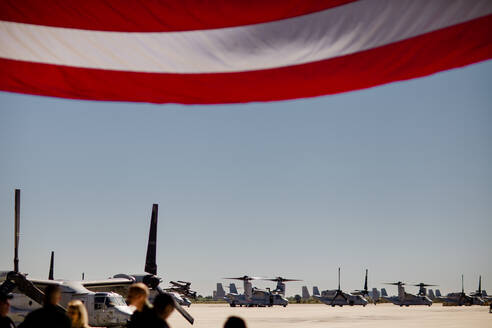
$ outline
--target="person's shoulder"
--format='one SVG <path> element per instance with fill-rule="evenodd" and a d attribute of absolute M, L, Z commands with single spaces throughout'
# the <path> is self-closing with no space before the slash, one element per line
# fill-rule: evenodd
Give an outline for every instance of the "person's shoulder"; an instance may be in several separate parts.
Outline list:
<path fill-rule="evenodd" d="M 7 316 L 3 317 L 0 317 L 0 327 L 6 327 L 10 328 L 14 327 L 15 328 L 15 325 L 11 318 Z"/>

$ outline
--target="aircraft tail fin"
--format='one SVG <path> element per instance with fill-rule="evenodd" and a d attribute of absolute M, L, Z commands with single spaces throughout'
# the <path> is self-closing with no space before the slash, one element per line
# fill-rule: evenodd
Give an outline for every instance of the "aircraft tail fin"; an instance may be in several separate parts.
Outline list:
<path fill-rule="evenodd" d="M 238 293 L 236 285 L 234 283 L 230 283 L 229 287 L 230 289 L 230 293 L 232 294 L 236 294 Z"/>
<path fill-rule="evenodd" d="M 435 299 L 435 295 L 433 290 L 431 289 L 429 289 L 428 292 L 428 296 L 431 300 Z"/>
<path fill-rule="evenodd" d="M 385 288 L 381 288 L 381 294 L 383 297 L 387 297 L 388 296 L 387 292 Z"/>
<path fill-rule="evenodd" d="M 438 289 L 436 289 L 435 294 L 436 297 L 441 297 L 442 296 L 440 290 Z"/>
<path fill-rule="evenodd" d="M 317 286 L 313 286 L 313 296 L 320 296 L 320 294 L 319 290 Z"/>
<path fill-rule="evenodd" d="M 217 283 L 215 294 L 215 298 L 217 299 L 225 297 L 225 291 L 223 287 L 222 283 Z"/>
<path fill-rule="evenodd" d="M 307 286 L 302 286 L 302 299 L 309 299 L 310 297 L 310 296 Z"/>
<path fill-rule="evenodd" d="M 380 298 L 380 294 L 378 290 L 376 289 L 378 288 L 373 288 L 372 291 L 371 298 L 375 301 L 376 301 Z"/>
<path fill-rule="evenodd" d="M 486 290 L 482 290 L 482 295 L 486 297 L 488 296 Z"/>

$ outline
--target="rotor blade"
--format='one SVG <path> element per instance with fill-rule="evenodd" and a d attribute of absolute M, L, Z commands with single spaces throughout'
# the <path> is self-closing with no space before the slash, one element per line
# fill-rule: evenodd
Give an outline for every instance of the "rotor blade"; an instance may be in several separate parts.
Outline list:
<path fill-rule="evenodd" d="M 338 269 L 338 290 L 340 290 L 340 266 Z"/>
<path fill-rule="evenodd" d="M 52 251 L 51 254 L 50 264 L 49 273 L 48 279 L 50 280 L 54 280 L 54 251 Z"/>
<path fill-rule="evenodd" d="M 20 189 L 15 189 L 15 223 L 14 234 L 15 232 L 14 239 L 14 270 L 15 272 L 19 272 L 19 265 L 18 250 L 19 246 L 20 228 Z"/>
<path fill-rule="evenodd" d="M 364 290 L 367 291 L 368 289 L 368 269 L 366 269 L 365 278 L 364 286 Z"/>
<path fill-rule="evenodd" d="M 177 302 L 173 297 L 175 308 L 189 323 L 193 325 L 194 321 L 194 318 Z M 159 293 L 163 294 L 164 293 L 165 293 L 158 285 L 156 289 Z"/>
<path fill-rule="evenodd" d="M 145 271 L 150 274 L 157 275 L 156 252 L 157 233 L 158 213 L 158 204 L 153 204 L 149 236 L 147 252 L 146 256 Z"/>

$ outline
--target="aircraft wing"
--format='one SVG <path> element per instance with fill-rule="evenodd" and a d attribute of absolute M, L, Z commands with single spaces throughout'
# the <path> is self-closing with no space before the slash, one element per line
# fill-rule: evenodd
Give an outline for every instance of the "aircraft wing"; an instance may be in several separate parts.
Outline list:
<path fill-rule="evenodd" d="M 114 292 L 126 297 L 128 290 L 129 286 L 135 282 L 131 279 L 121 278 L 110 278 L 112 279 L 93 281 L 82 281 L 81 284 L 87 289 L 94 292 Z"/>
<path fill-rule="evenodd" d="M 111 279 L 92 281 L 83 281 L 79 282 L 86 288 L 91 289 L 103 288 L 120 287 L 127 287 L 135 282 L 134 281 L 134 280 L 123 278 L 111 278 Z"/>

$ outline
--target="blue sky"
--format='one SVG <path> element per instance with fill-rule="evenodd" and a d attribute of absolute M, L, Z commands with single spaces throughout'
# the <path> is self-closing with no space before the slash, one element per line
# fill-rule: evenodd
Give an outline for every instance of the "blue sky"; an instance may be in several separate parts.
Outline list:
<path fill-rule="evenodd" d="M 13 240 L 13 189 L 22 188 L 20 268 L 34 277 L 47 278 L 50 250 L 56 251 L 56 278 L 79 279 L 82 271 L 88 279 L 104 278 L 120 272 L 142 272 L 152 203 L 160 203 L 158 242 L 158 271 L 165 281 L 172 279 L 191 280 L 200 293 L 209 295 L 221 277 L 243 275 L 283 276 L 306 280 L 288 286 L 288 294 L 299 293 L 301 285 L 319 285 L 322 289 L 336 287 L 336 267 L 342 266 L 342 288 L 361 288 L 364 268 L 369 268 L 370 287 L 381 287 L 384 281 L 398 281 L 436 283 L 446 292 L 460 288 L 460 275 L 464 272 L 466 289 L 474 291 L 480 273 L 485 287 L 492 291 L 492 263 L 490 259 L 492 224 L 492 61 L 434 75 L 345 94 L 292 101 L 212 106 L 190 106 L 81 101 L 4 93 L 0 93 L 0 269 L 12 268 Z"/>

